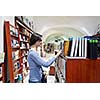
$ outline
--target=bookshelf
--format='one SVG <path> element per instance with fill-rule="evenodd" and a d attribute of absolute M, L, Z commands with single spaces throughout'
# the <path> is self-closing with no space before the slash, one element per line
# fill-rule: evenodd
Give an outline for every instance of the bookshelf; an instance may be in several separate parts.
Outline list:
<path fill-rule="evenodd" d="M 25 79 L 29 72 L 28 68 L 29 70 L 29 65 L 27 61 L 28 52 L 30 48 L 29 43 L 29 41 L 31 34 L 37 34 L 35 32 L 22 21 L 16 16 L 15 19 L 15 26 L 17 27 L 19 34 L 20 45 L 20 49 L 21 61 L 20 60 L 21 64 L 22 68 L 23 68 L 22 73 L 23 71 L 23 83 Z"/>
<path fill-rule="evenodd" d="M 65 82 L 68 83 L 100 83 L 100 35 L 96 34 L 98 35 L 92 36 L 87 36 L 83 38 L 83 37 L 76 38 L 71 38 L 68 40 L 64 41 L 63 50 L 63 58 L 61 57 L 57 58 L 57 59 L 56 63 L 55 63 L 57 67 L 56 66 L 56 70 L 58 82 L 61 82 L 62 84 L 62 79 L 65 79 Z M 63 76 L 63 77 L 60 76 L 64 75 Z M 65 58 L 67 59 L 62 59 Z M 74 41 L 72 40 L 74 39 Z"/>
<path fill-rule="evenodd" d="M 66 60 L 60 57 L 58 57 L 55 62 L 55 68 L 56 76 L 55 74 L 56 78 L 56 81 L 59 83 L 65 83 L 66 75 Z"/>
<path fill-rule="evenodd" d="M 5 53 L 5 64 L 4 62 L 6 69 L 6 74 L 7 72 L 6 78 L 6 82 L 10 82 L 12 83 L 17 82 L 19 75 L 22 75 L 22 67 L 20 65 L 21 61 L 20 56 L 21 56 L 20 51 L 20 45 L 19 34 L 17 28 L 13 26 L 7 21 L 5 21 L 4 24 L 4 29 L 5 33 L 4 31 L 5 38 L 4 36 L 5 43 L 4 45 L 5 49 L 4 47 Z"/>
<path fill-rule="evenodd" d="M 5 63 L 4 63 L 6 70 L 6 82 L 17 83 L 24 82 L 24 80 L 28 74 L 29 72 L 29 65 L 27 61 L 28 52 L 30 48 L 29 43 L 29 41 L 31 34 L 35 33 L 28 27 L 28 26 L 19 19 L 16 16 L 15 18 L 15 26 L 12 25 L 8 22 L 10 21 L 5 21 L 4 24 L 4 32 L 5 30 L 4 34 L 5 46 L 4 44 L 5 56 L 6 54 L 5 59 Z"/>
<path fill-rule="evenodd" d="M 73 39 L 70 39 L 69 44 L 70 45 L 66 44 L 63 45 L 67 45 L 65 47 L 69 46 L 69 52 L 68 50 L 66 54 L 66 49 L 64 49 L 64 56 L 67 58 L 66 63 L 66 71 L 65 69 L 66 75 L 66 82 L 71 83 L 99 83 L 100 81 L 100 66 L 99 68 L 100 64 L 100 56 L 99 58 L 100 52 L 99 53 L 100 43 L 100 36 L 98 35 L 94 36 L 87 36 L 83 38 L 78 38 L 74 39 L 74 42 Z"/>
<path fill-rule="evenodd" d="M 100 59 L 67 59 L 66 66 L 66 82 L 71 83 L 100 83 Z"/>

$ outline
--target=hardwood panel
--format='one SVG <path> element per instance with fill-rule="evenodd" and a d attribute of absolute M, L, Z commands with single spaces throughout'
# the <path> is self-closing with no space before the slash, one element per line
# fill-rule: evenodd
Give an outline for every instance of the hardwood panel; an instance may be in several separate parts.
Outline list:
<path fill-rule="evenodd" d="M 66 82 L 79 83 L 95 83 L 100 82 L 100 59 L 95 60 L 87 59 L 68 59 L 67 61 L 66 68 L 67 66 L 66 75 Z"/>

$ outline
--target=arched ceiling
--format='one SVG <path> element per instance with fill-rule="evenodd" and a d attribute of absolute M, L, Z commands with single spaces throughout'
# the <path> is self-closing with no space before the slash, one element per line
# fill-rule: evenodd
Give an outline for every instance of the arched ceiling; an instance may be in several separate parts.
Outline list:
<path fill-rule="evenodd" d="M 75 29 L 66 27 L 55 27 L 57 28 L 52 28 L 44 32 L 43 39 L 45 42 L 53 42 L 57 39 L 60 39 L 65 40 L 69 38 L 70 37 L 82 37 L 85 35 L 83 33 Z"/>
<path fill-rule="evenodd" d="M 39 33 L 43 35 L 43 40 L 46 41 L 53 41 L 56 37 L 57 36 L 62 37 L 60 38 L 76 37 L 80 37 L 86 35 L 92 35 L 94 34 L 98 24 L 100 23 L 100 17 L 98 16 L 33 16 L 34 24 L 34 30 Z"/>

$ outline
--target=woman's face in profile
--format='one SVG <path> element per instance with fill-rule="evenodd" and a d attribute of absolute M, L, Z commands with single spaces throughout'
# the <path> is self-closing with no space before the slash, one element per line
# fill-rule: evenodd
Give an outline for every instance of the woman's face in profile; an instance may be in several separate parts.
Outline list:
<path fill-rule="evenodd" d="M 37 47 L 42 47 L 42 41 L 37 41 L 36 43 Z"/>

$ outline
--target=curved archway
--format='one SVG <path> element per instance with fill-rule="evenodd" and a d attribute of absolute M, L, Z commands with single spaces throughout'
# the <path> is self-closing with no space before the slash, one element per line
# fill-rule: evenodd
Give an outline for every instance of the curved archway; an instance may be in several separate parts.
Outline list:
<path fill-rule="evenodd" d="M 71 27 L 68 27 L 64 26 L 66 27 L 62 26 L 64 27 L 58 26 L 60 27 L 55 27 L 49 28 L 43 32 L 43 38 L 44 42 L 53 42 L 57 39 L 61 39 L 62 38 L 64 40 L 68 39 L 70 37 L 82 37 L 87 34 L 87 33 L 81 30 L 82 31 L 80 31 L 76 29 Z"/>
<path fill-rule="evenodd" d="M 76 37 L 74 38 L 79 37 L 84 37 L 82 36 L 89 34 L 87 33 L 82 30 L 81 31 L 79 27 L 79 29 L 71 27 L 63 26 L 56 27 L 55 25 L 55 27 L 47 28 L 47 31 L 45 28 L 45 31 L 43 33 L 43 39 L 44 45 L 44 49 L 46 52 L 47 53 L 54 53 L 54 50 L 58 49 L 59 47 L 60 49 L 60 44 L 65 40 L 66 40 L 71 37 Z M 53 47 L 50 47 L 51 46 Z"/>

